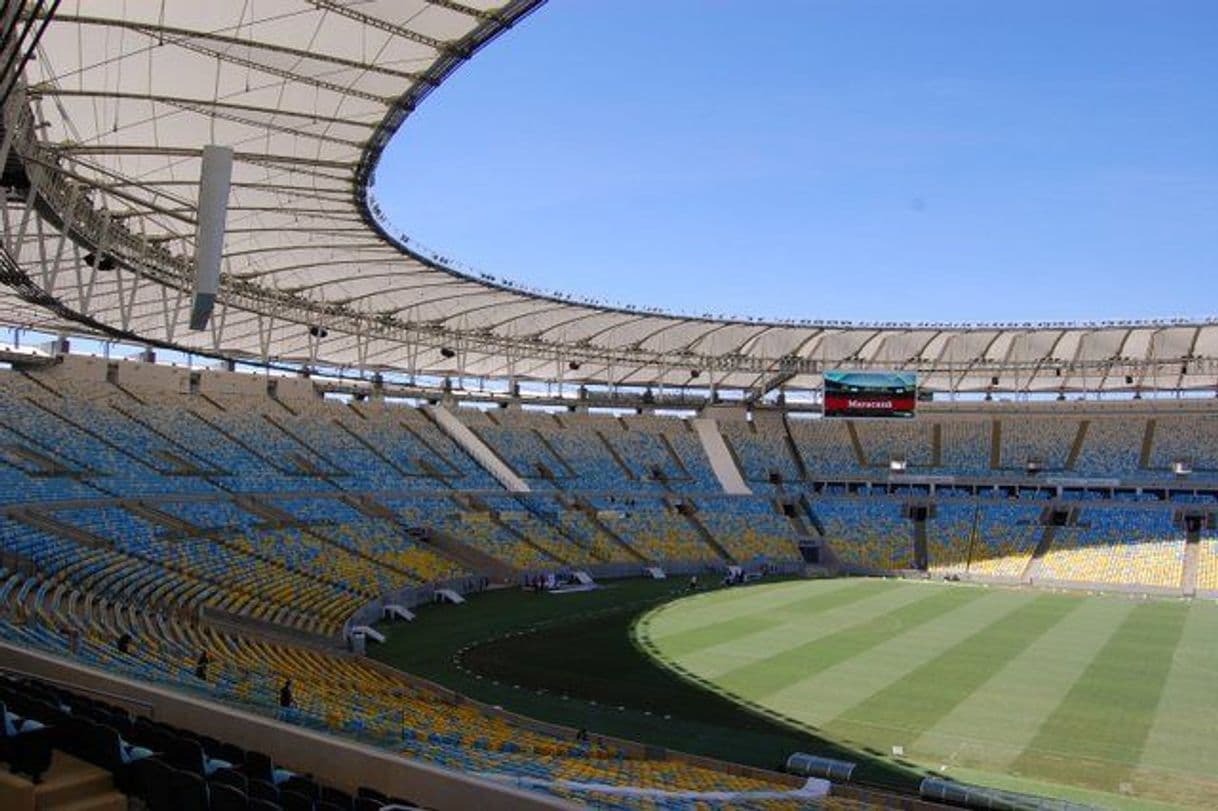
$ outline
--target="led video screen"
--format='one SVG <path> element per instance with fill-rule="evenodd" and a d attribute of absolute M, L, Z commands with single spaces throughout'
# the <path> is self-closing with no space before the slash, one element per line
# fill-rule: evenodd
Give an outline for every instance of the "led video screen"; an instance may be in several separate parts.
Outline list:
<path fill-rule="evenodd" d="M 907 372 L 889 372 L 831 371 L 824 374 L 824 416 L 829 417 L 862 417 L 911 418 L 915 415 L 917 382 L 916 374 Z"/>

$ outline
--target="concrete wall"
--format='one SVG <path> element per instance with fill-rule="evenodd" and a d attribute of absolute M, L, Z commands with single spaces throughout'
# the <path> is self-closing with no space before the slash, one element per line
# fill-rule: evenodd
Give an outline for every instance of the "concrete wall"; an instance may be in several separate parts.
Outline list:
<path fill-rule="evenodd" d="M 200 375 L 199 392 L 208 396 L 225 397 L 242 396 L 251 397 L 266 397 L 266 377 L 262 375 L 242 374 L 233 372 L 215 371 L 206 371 Z"/>
<path fill-rule="evenodd" d="M 181 367 L 163 366 L 135 361 L 122 361 L 118 367 L 118 383 L 136 393 L 162 393 L 189 394 L 189 370 Z"/>
<path fill-rule="evenodd" d="M 69 380 L 81 383 L 94 383 L 103 384 L 106 379 L 107 362 L 103 359 L 86 356 L 62 355 L 59 363 L 40 370 L 35 374 L 40 377 L 45 377 L 55 380 Z"/>
<path fill-rule="evenodd" d="M 292 402 L 309 404 L 319 402 L 321 398 L 311 379 L 300 377 L 278 377 L 276 395 L 279 399 Z"/>

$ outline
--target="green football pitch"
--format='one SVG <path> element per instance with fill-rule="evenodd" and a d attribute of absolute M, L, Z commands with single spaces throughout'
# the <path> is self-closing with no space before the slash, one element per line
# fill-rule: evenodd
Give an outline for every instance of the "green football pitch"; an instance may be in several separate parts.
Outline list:
<path fill-rule="evenodd" d="M 690 680 L 818 736 L 968 781 L 1122 807 L 1156 807 L 1160 802 L 1207 808 L 1218 806 L 1218 605 L 1211 603 L 877 579 L 842 579 L 825 581 L 799 581 L 695 595 L 662 605 L 643 616 L 633 628 L 638 643 L 665 665 Z"/>

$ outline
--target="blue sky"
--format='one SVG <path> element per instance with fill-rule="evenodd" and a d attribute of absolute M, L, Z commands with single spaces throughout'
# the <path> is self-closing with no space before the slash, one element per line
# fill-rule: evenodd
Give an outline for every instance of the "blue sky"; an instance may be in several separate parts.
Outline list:
<path fill-rule="evenodd" d="M 686 312 L 865 320 L 1025 320 L 1131 318 L 1218 315 L 1218 2 L 1173 0 L 802 0 L 552 0 L 473 59 L 426 101 L 389 147 L 377 175 L 376 195 L 395 223 L 414 238 L 485 271 L 532 285 Z"/>

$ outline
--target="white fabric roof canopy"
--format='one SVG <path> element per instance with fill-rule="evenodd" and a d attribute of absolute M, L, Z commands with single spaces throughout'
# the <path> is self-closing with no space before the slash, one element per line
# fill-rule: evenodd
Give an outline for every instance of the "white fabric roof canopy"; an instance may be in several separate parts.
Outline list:
<path fill-rule="evenodd" d="M 816 386 L 823 367 L 918 368 L 927 386 L 962 390 L 1027 390 L 1213 387 L 1218 379 L 1218 324 L 1004 325 L 859 325 L 720 320 L 605 307 L 547 296 L 449 268 L 384 222 L 370 192 L 381 147 L 419 101 L 477 49 L 539 5 L 539 0 L 498 3 L 481 0 L 219 0 L 203 3 L 138 0 L 63 1 L 4 111 L 6 139 L 31 185 L 6 195 L 5 245 L 17 266 L 0 289 L 0 321 L 11 325 L 126 335 L 136 339 L 229 356 L 323 366 L 578 381 L 674 385 L 715 383 L 726 387 Z M 223 287 L 210 330 L 186 330 L 200 153 L 207 143 L 230 144 L 236 153 L 223 262 Z M 116 259 L 108 270 L 95 257 L 103 253 Z"/>

